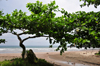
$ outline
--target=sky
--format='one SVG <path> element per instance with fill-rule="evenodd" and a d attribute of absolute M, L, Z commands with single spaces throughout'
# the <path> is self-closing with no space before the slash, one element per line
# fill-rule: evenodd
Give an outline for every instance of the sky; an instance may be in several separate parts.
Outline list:
<path fill-rule="evenodd" d="M 30 2 L 31 3 L 35 3 L 37 0 L 0 0 L 0 10 L 1 10 L 5 13 L 3 14 L 8 14 L 6 13 L 11 14 L 15 9 L 20 10 L 24 11 L 22 12 L 27 12 L 27 15 L 30 15 L 31 14 L 26 7 L 26 4 Z M 63 8 L 67 11 L 71 13 L 73 12 L 80 11 L 87 11 L 85 12 L 96 11 L 94 12 L 100 11 L 100 6 L 97 7 L 99 8 L 94 8 L 94 6 L 92 5 L 88 7 L 86 6 L 82 8 L 81 9 L 80 4 L 84 3 L 82 2 L 81 2 L 78 0 L 55 0 L 56 1 L 56 5 L 60 6 L 59 7 L 59 9 Z M 19 44 L 19 42 L 16 36 L 11 34 L 12 33 L 5 33 L 7 34 L 2 34 L 4 35 L 0 36 L 0 40 L 2 37 L 2 39 L 6 39 L 6 43 L 4 44 L 0 44 L 0 46 L 18 46 Z M 24 42 L 25 45 L 28 46 L 49 46 L 50 45 L 48 40 L 45 40 L 47 39 L 42 37 L 40 38 L 36 38 L 30 39 Z M 52 0 L 38 0 L 42 2 L 44 3 L 42 4 L 46 4 L 51 2 L 49 1 L 54 1 Z M 56 13 L 56 16 L 60 16 L 63 14 L 59 13 Z M 27 37 L 29 35 L 22 35 L 24 36 L 20 36 L 23 38 Z M 16 31 L 20 33 L 22 31 L 17 30 Z M 55 46 L 57 45 L 59 44 L 55 44 Z"/>

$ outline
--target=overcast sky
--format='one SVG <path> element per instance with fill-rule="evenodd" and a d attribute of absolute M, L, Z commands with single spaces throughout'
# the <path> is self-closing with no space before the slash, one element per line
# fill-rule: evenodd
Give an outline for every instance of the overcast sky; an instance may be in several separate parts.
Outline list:
<path fill-rule="evenodd" d="M 2 10 L 5 14 L 9 13 L 7 14 L 11 14 L 11 12 L 14 12 L 12 11 L 16 9 L 19 10 L 21 9 L 23 12 L 27 12 L 27 15 L 31 14 L 30 13 L 26 7 L 26 4 L 30 2 L 34 3 L 33 2 L 35 3 L 37 0 L 0 0 L 0 10 Z M 80 0 L 54 0 L 56 1 L 56 5 L 60 6 L 59 7 L 59 9 L 63 8 L 67 11 L 71 13 L 73 12 L 80 11 L 87 11 L 85 12 L 96 11 L 94 12 L 100 11 L 100 5 L 98 8 L 94 8 L 94 6 L 93 5 L 88 7 L 85 7 L 81 8 L 80 5 L 81 4 L 83 3 L 78 1 Z M 3 34 L 0 38 L 1 40 L 1 38 L 6 39 L 7 42 L 4 44 L 0 44 L 0 46 L 4 46 L 7 45 L 5 46 L 14 45 L 12 46 L 17 45 L 18 47 L 19 43 L 19 42 L 16 36 L 9 33 L 5 34 Z M 48 40 L 45 39 L 47 38 L 37 38 L 33 39 L 30 39 L 24 42 L 25 45 L 38 46 L 46 46 L 50 45 Z M 50 1 L 54 1 L 52 0 L 38 0 L 41 1 L 45 4 L 50 3 Z M 24 38 L 29 35 L 25 35 L 20 37 Z M 61 16 L 61 14 L 59 13 L 55 14 L 58 16 Z"/>

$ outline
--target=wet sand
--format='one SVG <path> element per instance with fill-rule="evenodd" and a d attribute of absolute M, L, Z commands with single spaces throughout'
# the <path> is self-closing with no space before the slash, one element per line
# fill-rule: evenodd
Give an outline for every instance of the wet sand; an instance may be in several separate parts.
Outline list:
<path fill-rule="evenodd" d="M 58 66 L 56 65 L 61 66 L 79 66 L 77 65 L 81 66 L 80 65 L 81 64 L 84 66 L 100 66 L 100 56 L 96 56 L 95 53 L 96 53 L 100 50 L 86 50 L 82 51 L 67 51 L 61 55 L 60 54 L 59 52 L 37 52 L 35 53 L 38 58 L 41 58 L 46 60 L 51 63 L 55 64 L 55 66 Z M 21 57 L 21 53 L 8 53 L 6 54 L 0 54 L 0 61 L 4 61 L 5 59 L 8 60 L 15 58 Z"/>
<path fill-rule="evenodd" d="M 100 50 L 88 50 L 84 51 L 76 51 L 66 52 L 61 56 L 58 54 L 52 55 L 50 55 L 48 56 L 52 59 L 54 59 L 68 63 L 70 64 L 68 65 L 77 66 L 100 66 L 100 56 L 95 55 L 95 53 L 96 53 Z M 81 64 L 83 65 L 80 65 Z"/>

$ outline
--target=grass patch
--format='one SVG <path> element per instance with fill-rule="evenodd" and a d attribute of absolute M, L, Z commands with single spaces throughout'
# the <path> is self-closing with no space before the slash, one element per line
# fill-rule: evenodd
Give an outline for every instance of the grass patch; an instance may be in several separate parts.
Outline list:
<path fill-rule="evenodd" d="M 96 52 L 95 55 L 100 55 L 100 50 L 97 54 Z"/>
<path fill-rule="evenodd" d="M 96 53 L 95 55 L 100 55 L 100 54 Z"/>
<path fill-rule="evenodd" d="M 26 60 L 28 59 L 24 59 L 24 60 L 20 58 L 14 58 L 16 59 L 8 60 L 7 60 L 0 62 L 0 66 L 55 66 L 53 64 L 49 63 L 44 59 L 39 59 L 35 62 L 37 63 L 30 63 Z"/>

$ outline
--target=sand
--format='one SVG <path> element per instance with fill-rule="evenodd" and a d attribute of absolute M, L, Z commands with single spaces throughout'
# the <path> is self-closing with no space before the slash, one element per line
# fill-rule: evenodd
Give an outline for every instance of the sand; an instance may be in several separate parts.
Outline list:
<path fill-rule="evenodd" d="M 37 52 L 35 53 L 38 58 L 41 58 L 46 60 L 51 63 L 55 64 L 55 66 L 58 66 L 56 65 L 61 66 L 100 66 L 100 56 L 95 55 L 95 53 L 96 53 L 100 50 L 86 50 L 82 51 L 67 51 L 61 55 L 60 54 L 59 52 Z M 19 53 L 9 53 L 5 54 L 0 54 L 0 61 L 4 61 L 5 59 L 9 60 L 17 57 L 21 57 L 21 54 Z"/>

